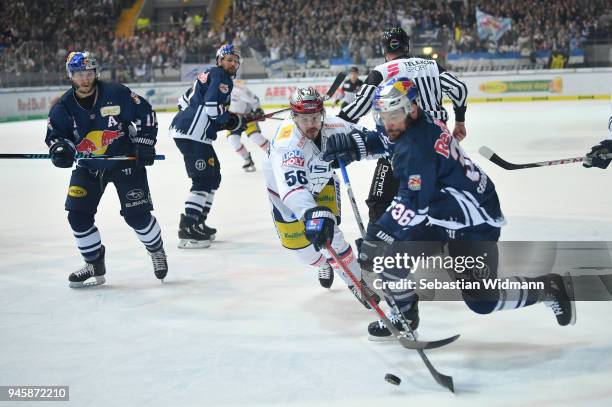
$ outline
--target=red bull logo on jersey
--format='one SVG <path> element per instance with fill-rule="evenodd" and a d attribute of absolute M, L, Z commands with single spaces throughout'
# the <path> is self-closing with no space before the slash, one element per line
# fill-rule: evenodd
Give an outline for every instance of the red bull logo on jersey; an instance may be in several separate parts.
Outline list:
<path fill-rule="evenodd" d="M 100 155 L 105 154 L 109 145 L 122 135 L 120 131 L 102 130 L 104 131 L 97 130 L 89 132 L 85 138 L 77 145 L 77 151 L 83 153 L 96 154 Z"/>
<path fill-rule="evenodd" d="M 421 176 L 418 174 L 414 175 L 410 175 L 408 179 L 408 188 L 413 191 L 417 191 L 421 189 Z"/>

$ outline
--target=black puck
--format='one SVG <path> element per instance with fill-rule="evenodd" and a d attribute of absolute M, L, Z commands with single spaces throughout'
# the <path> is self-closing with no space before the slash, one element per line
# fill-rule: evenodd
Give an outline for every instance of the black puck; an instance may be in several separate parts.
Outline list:
<path fill-rule="evenodd" d="M 384 378 L 385 378 L 385 380 L 391 384 L 398 386 L 401 382 L 401 379 L 393 374 L 387 373 Z"/>

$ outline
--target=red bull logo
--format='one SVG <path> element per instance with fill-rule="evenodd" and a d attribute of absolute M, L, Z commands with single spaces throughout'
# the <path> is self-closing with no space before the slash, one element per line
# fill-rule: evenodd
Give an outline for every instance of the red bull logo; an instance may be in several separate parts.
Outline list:
<path fill-rule="evenodd" d="M 408 181 L 408 187 L 410 190 L 417 191 L 421 189 L 421 176 L 417 174 L 418 175 L 410 175 Z"/>
<path fill-rule="evenodd" d="M 107 147 L 123 134 L 118 131 L 105 130 L 101 131 L 98 130 L 89 132 L 85 138 L 77 145 L 77 151 L 82 153 L 95 154 L 101 155 L 106 153 Z"/>

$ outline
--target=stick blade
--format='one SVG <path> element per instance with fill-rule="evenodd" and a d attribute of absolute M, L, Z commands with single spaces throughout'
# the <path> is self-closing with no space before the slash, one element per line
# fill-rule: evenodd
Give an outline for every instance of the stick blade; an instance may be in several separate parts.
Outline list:
<path fill-rule="evenodd" d="M 461 336 L 458 334 L 444 339 L 438 340 L 426 341 L 422 341 L 411 339 L 405 336 L 399 336 L 398 340 L 403 347 L 409 349 L 421 350 L 426 349 L 434 349 L 442 347 L 452 343 L 457 340 Z"/>
<path fill-rule="evenodd" d="M 480 154 L 487 159 L 490 160 L 495 154 L 492 149 L 486 146 L 481 146 L 478 151 L 479 151 Z"/>
<path fill-rule="evenodd" d="M 436 379 L 437 383 L 441 385 L 443 387 L 447 388 L 450 392 L 455 393 L 453 378 L 450 376 L 445 375 L 440 373 L 437 374 L 439 375 L 435 375 L 434 378 Z"/>

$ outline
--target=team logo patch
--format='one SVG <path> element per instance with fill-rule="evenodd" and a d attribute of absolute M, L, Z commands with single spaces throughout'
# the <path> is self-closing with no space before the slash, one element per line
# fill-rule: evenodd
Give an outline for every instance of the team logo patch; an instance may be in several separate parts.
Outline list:
<path fill-rule="evenodd" d="M 204 72 L 198 74 L 197 79 L 202 83 L 206 83 L 208 78 L 208 73 Z"/>
<path fill-rule="evenodd" d="M 229 86 L 226 84 L 221 83 L 219 86 L 219 89 L 222 93 L 227 94 L 229 91 Z"/>
<path fill-rule="evenodd" d="M 84 139 L 77 145 L 77 152 L 96 154 L 105 154 L 109 145 L 113 143 L 117 139 L 122 136 L 121 132 L 114 130 L 102 130 L 104 131 L 95 130 L 88 133 Z"/>
<path fill-rule="evenodd" d="M 417 174 L 418 175 L 410 175 L 408 179 L 408 187 L 410 190 L 417 191 L 421 189 L 421 176 Z"/>
<path fill-rule="evenodd" d="M 78 186 L 70 186 L 68 191 L 68 195 L 71 197 L 78 198 L 84 198 L 88 193 L 86 189 L 82 187 Z"/>
<path fill-rule="evenodd" d="M 287 138 L 290 136 L 293 130 L 293 125 L 288 125 L 280 129 L 276 138 L 276 141 L 283 140 L 281 139 Z"/>
<path fill-rule="evenodd" d="M 128 191 L 125 195 L 127 199 L 131 201 L 135 201 L 143 198 L 144 196 L 145 195 L 143 190 L 139 189 L 135 189 Z"/>
<path fill-rule="evenodd" d="M 323 224 L 323 220 L 321 219 L 311 219 L 306 222 L 305 226 L 305 230 L 311 232 L 317 232 L 322 230 Z"/>
<path fill-rule="evenodd" d="M 205 169 L 206 168 L 206 164 L 205 160 L 201 159 L 199 159 L 195 162 L 195 166 L 196 170 L 201 171 Z"/>
<path fill-rule="evenodd" d="M 283 156 L 282 166 L 285 167 L 290 166 L 294 166 L 303 167 L 305 163 L 305 158 L 301 150 L 292 150 L 292 151 L 285 153 Z"/>
<path fill-rule="evenodd" d="M 389 48 L 393 50 L 394 50 L 399 48 L 400 44 L 399 40 L 395 39 L 391 39 L 389 43 Z"/>
<path fill-rule="evenodd" d="M 208 162 L 208 165 L 213 166 L 215 166 L 215 161 L 214 157 L 210 157 L 212 158 L 209 158 L 207 162 Z"/>
<path fill-rule="evenodd" d="M 111 116 L 116 116 L 120 114 L 121 110 L 119 105 L 114 105 L 112 106 L 107 106 L 103 107 L 100 109 L 100 113 L 102 117 Z"/>

